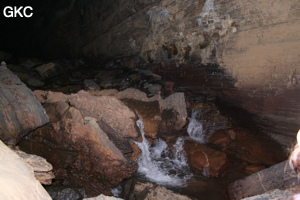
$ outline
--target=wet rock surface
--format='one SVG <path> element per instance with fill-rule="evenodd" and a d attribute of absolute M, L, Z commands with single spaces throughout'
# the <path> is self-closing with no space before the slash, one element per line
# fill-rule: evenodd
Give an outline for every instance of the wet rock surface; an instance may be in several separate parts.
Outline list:
<path fill-rule="evenodd" d="M 162 114 L 162 122 L 159 128 L 159 134 L 162 136 L 169 136 L 171 132 L 172 134 L 180 132 L 185 125 L 186 125 L 187 113 L 185 100 L 184 93 L 174 93 L 163 100 L 161 104 Z"/>
<path fill-rule="evenodd" d="M 186 152 L 190 165 L 194 168 L 199 172 L 205 176 L 218 177 L 223 176 L 226 171 L 228 164 L 228 162 L 226 154 L 222 152 L 218 151 L 217 151 L 199 143 L 191 141 L 185 141 L 184 148 Z"/>
<path fill-rule="evenodd" d="M 55 186 L 48 187 L 46 186 L 45 188 L 53 200 L 81 200 L 86 197 L 85 190 L 82 188 L 78 188 L 74 187 L 70 188 L 65 186 L 59 186 L 53 185 Z"/>
<path fill-rule="evenodd" d="M 187 114 L 185 98 L 184 93 L 175 93 L 163 99 L 159 93 L 151 97 L 147 97 L 147 94 L 139 90 L 133 88 L 129 88 L 125 90 L 118 92 L 116 95 L 117 98 L 122 100 L 129 107 L 136 111 L 140 119 L 142 119 L 145 127 L 145 132 L 147 136 L 153 139 L 158 138 L 156 137 L 173 138 L 178 137 L 179 133 L 183 130 L 183 128 L 186 124 Z"/>
<path fill-rule="evenodd" d="M 190 198 L 186 196 L 174 193 L 174 192 L 156 184 L 148 182 L 137 182 L 133 180 L 128 180 L 126 186 L 125 185 L 124 199 L 133 200 L 144 200 L 146 199 L 151 200 L 162 199 L 171 200 L 175 199 L 178 200 L 190 200 Z"/>
<path fill-rule="evenodd" d="M 85 122 L 87 125 L 68 120 L 52 123 L 36 130 L 28 136 L 29 141 L 24 141 L 21 146 L 24 149 L 42 156 L 54 165 L 54 172 L 57 179 L 63 179 L 66 184 L 72 184 L 84 187 L 89 195 L 96 195 L 100 193 L 110 194 L 109 188 L 116 187 L 123 179 L 131 177 L 136 170 L 137 166 L 135 163 L 126 159 L 118 148 L 111 142 L 107 136 L 99 127 L 95 119 L 87 118 Z"/>
<path fill-rule="evenodd" d="M 41 92 L 39 98 L 48 114 L 51 123 L 41 128 L 51 130 L 57 138 L 43 139 L 43 143 L 50 151 L 53 147 L 52 142 L 58 140 L 52 159 L 59 163 L 70 162 L 82 152 L 91 152 L 92 142 L 85 143 L 85 138 L 92 139 L 86 136 L 74 144 L 73 137 L 66 137 L 65 130 L 76 133 L 82 130 L 86 135 L 99 127 L 105 131 L 115 147 L 111 147 L 114 153 L 119 149 L 119 157 L 137 159 L 139 153 L 132 141 L 128 143 L 128 139 L 141 140 L 134 124 L 137 115 L 144 120 L 147 139 L 152 142 L 159 137 L 165 140 L 170 147 L 179 136 L 187 136 L 184 125 L 187 116 L 183 102 L 171 99 L 184 91 L 186 97 L 197 99 L 201 103 L 219 103 L 219 108 L 229 105 L 228 113 L 236 117 L 232 119 L 224 118 L 217 113 L 218 109 L 205 105 L 195 107 L 201 112 L 193 120 L 202 124 L 202 130 L 205 135 L 205 153 L 214 152 L 227 157 L 229 174 L 217 179 L 224 184 L 277 163 L 286 158 L 285 152 L 295 140 L 295 134 L 299 128 L 300 107 L 299 102 L 299 43 L 299 10 L 300 5 L 298 0 L 275 1 L 204 0 L 196 1 L 192 0 L 116 1 L 49 1 L 34 1 L 35 19 L 5 24 L 0 38 L 1 48 L 13 49 L 27 54 L 35 50 L 37 55 L 78 58 L 82 56 L 91 62 L 89 66 L 81 60 L 71 62 L 67 60 L 48 60 L 20 58 L 12 66 L 9 61 L 15 59 L 14 55 L 0 51 L 0 59 L 8 62 L 0 66 L 13 70 L 26 85 L 33 89 L 53 90 L 60 93 Z M 34 114 L 43 112 L 40 107 L 28 106 L 27 94 L 14 90 L 22 84 L 16 80 L 15 87 L 3 90 L 8 85 L 6 80 L 0 83 L 0 93 L 3 97 L 0 118 L 0 139 L 13 145 L 30 131 L 48 122 L 44 114 L 35 118 Z M 133 87 L 145 92 L 147 98 L 159 95 L 172 107 L 163 105 L 160 100 L 139 100 L 129 97 L 130 101 L 113 96 L 117 91 L 98 91 L 98 84 L 101 88 L 123 90 Z M 91 163 L 76 164 L 76 170 L 88 168 L 87 173 L 79 177 L 73 171 L 67 174 L 68 165 L 61 168 L 60 175 L 66 178 L 64 183 L 70 182 L 69 175 L 77 182 L 94 185 L 96 173 L 88 170 L 94 167 Z M 202 148 L 191 159 L 198 159 L 200 166 L 208 164 Z M 93 188 L 98 187 L 106 191 L 113 184 L 110 179 L 99 177 L 105 179 Z M 233 106 L 245 109 L 251 116 L 244 117 Z M 124 108 L 127 112 L 119 112 L 126 117 L 117 117 L 118 107 Z M 91 91 L 76 93 L 82 89 L 92 89 Z M 112 164 L 114 170 L 118 170 L 118 164 Z M 7 72 L 1 68 L 0 77 Z M 210 193 L 216 193 L 212 184 Z M 38 151 L 42 152 L 43 148 L 37 145 Z M 61 152 L 66 147 L 72 151 Z M 71 97 L 64 94 L 77 93 Z M 209 184 L 209 179 L 200 186 Z M 14 27 L 21 27 L 16 32 Z M 85 80 L 93 81 L 84 84 Z M 14 34 L 20 34 L 18 38 Z"/>
<path fill-rule="evenodd" d="M 247 121 L 247 117 L 238 117 L 244 115 L 231 110 L 227 112 L 220 108 L 220 97 L 214 97 L 218 90 L 222 90 L 231 84 L 231 80 L 224 82 L 221 72 L 215 76 L 217 82 L 211 81 L 211 87 L 206 88 L 204 79 L 199 81 L 203 86 L 205 92 L 200 94 L 194 92 L 199 89 L 191 90 L 171 81 L 166 81 L 159 76 L 148 70 L 135 70 L 111 65 L 111 69 L 93 70 L 93 73 L 76 70 L 72 73 L 61 73 L 45 80 L 45 84 L 41 88 L 53 91 L 39 90 L 33 91 L 37 98 L 42 104 L 46 111 L 51 123 L 38 129 L 26 137 L 27 141 L 22 141 L 21 147 L 37 154 L 44 153 L 54 166 L 55 174 L 62 183 L 69 186 L 76 185 L 84 188 L 90 196 L 95 196 L 101 193 L 111 195 L 110 189 L 114 187 L 124 179 L 130 178 L 137 168 L 136 163 L 129 160 L 137 161 L 142 152 L 132 140 L 140 141 L 139 132 L 134 124 L 137 118 L 144 120 L 146 138 L 153 147 L 158 138 L 166 141 L 168 146 L 175 150 L 173 146 L 178 137 L 187 136 L 185 125 L 190 122 L 192 117 L 187 121 L 187 116 L 191 114 L 193 110 L 199 112 L 193 119 L 201 124 L 203 133 L 206 138 L 204 145 L 188 139 L 186 143 L 186 153 L 192 166 L 196 172 L 195 179 L 191 181 L 190 189 L 178 189 L 185 194 L 198 198 L 203 195 L 212 195 L 215 186 L 218 192 L 210 197 L 217 199 L 227 199 L 224 189 L 227 184 L 248 174 L 252 174 L 281 161 L 286 157 L 270 138 L 262 137 L 259 131 L 251 128 L 253 121 Z M 92 80 L 104 90 L 90 87 L 85 91 L 80 91 L 84 86 L 84 80 Z M 105 143 L 108 147 L 102 144 L 95 145 L 95 141 L 98 136 L 99 131 L 105 134 Z M 68 189 L 62 192 L 62 198 L 68 196 L 77 198 L 81 195 Z M 272 115 L 277 112 L 272 111 L 272 99 L 268 99 L 271 108 L 264 113 Z M 214 181 L 208 177 L 218 177 L 218 180 Z M 234 113 L 237 117 L 233 118 L 228 112 Z M 35 70 L 33 66 L 28 68 L 29 71 Z M 240 127 L 246 123 L 249 125 L 244 128 Z M 206 188 L 197 191 L 196 187 Z M 217 83 L 222 83 L 226 84 L 221 87 Z M 19 65 L 13 68 L 20 70 Z M 98 151 L 91 146 L 99 147 Z M 173 152 L 165 156 L 173 156 Z M 173 71 L 180 70 L 175 67 Z M 174 76 L 171 72 L 168 76 Z M 49 84 L 50 79 L 54 81 Z M 219 103 L 217 108 L 215 102 Z"/>

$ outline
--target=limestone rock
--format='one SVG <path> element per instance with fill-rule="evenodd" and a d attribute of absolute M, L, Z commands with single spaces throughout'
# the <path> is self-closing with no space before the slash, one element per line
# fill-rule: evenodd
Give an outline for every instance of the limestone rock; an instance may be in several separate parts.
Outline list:
<path fill-rule="evenodd" d="M 60 101 L 63 102 L 67 102 L 68 100 L 68 95 L 64 94 L 60 92 L 45 91 L 41 90 L 36 90 L 35 89 L 34 94 L 39 101 L 43 104 L 44 103 L 55 103 Z"/>
<path fill-rule="evenodd" d="M 43 63 L 41 62 L 43 61 L 33 58 L 28 58 L 30 59 L 23 58 L 23 63 L 22 61 L 20 65 L 23 66 L 28 69 L 31 69 Z"/>
<path fill-rule="evenodd" d="M 142 101 L 130 99 L 123 99 L 122 101 L 130 108 L 134 110 L 136 110 L 135 111 L 139 117 L 139 119 L 143 121 L 144 125 L 144 129 L 146 136 L 155 139 L 159 129 L 160 123 L 161 125 L 162 120 L 159 103 L 158 101 Z"/>
<path fill-rule="evenodd" d="M 124 155 L 130 153 L 134 152 L 133 151 L 132 147 L 129 140 L 128 139 L 123 137 L 120 133 L 111 128 L 107 123 L 102 120 L 100 120 L 96 122 L 98 123 L 98 124 L 101 129 L 102 130 L 106 133 L 109 138 Z"/>
<path fill-rule="evenodd" d="M 228 148 L 228 144 L 229 145 L 231 141 L 231 137 L 226 133 L 226 131 L 219 129 L 221 130 L 218 130 L 214 133 L 213 134 L 209 139 L 209 141 L 210 143 L 215 145 L 224 151 Z"/>
<path fill-rule="evenodd" d="M 128 88 L 128 89 L 119 92 L 115 95 L 117 98 L 122 100 L 127 106 L 135 111 L 144 124 L 144 129 L 146 136 L 155 139 L 160 125 L 162 120 L 161 117 L 161 110 L 160 101 L 161 97 L 158 95 L 156 95 L 150 98 L 147 97 L 147 94 L 137 89 L 132 88 Z"/>
<path fill-rule="evenodd" d="M 295 186 L 284 190 L 276 189 L 273 191 L 267 192 L 261 195 L 252 196 L 252 197 L 243 198 L 243 200 L 276 200 L 283 199 L 281 200 L 290 199 L 297 200 L 298 197 L 299 199 L 299 192 L 300 188 L 299 186 Z"/>
<path fill-rule="evenodd" d="M 35 68 L 38 73 L 39 73 L 42 78 L 42 79 L 46 79 L 54 77 L 58 75 L 63 72 L 63 70 L 59 65 L 59 64 L 51 62 L 49 63 L 47 63 L 36 68 Z"/>
<path fill-rule="evenodd" d="M 73 107 L 70 107 L 68 103 L 61 101 L 59 101 L 55 103 L 44 103 L 43 106 L 45 109 L 48 115 L 51 122 L 56 122 L 62 120 L 71 119 L 74 121 L 79 122 L 83 124 L 84 122 L 84 120 L 79 110 Z"/>
<path fill-rule="evenodd" d="M 98 120 L 102 120 L 109 124 L 111 128 L 120 133 L 125 137 L 134 138 L 138 137 L 138 131 L 135 124 L 136 118 L 135 114 L 126 106 L 122 102 L 116 98 L 111 96 L 91 96 L 88 92 L 84 91 L 80 91 L 76 94 L 72 94 L 69 99 L 70 105 L 75 107 L 80 111 L 83 117 L 89 116 L 97 119 Z"/>
<path fill-rule="evenodd" d="M 113 96 L 118 93 L 118 90 L 114 89 L 106 89 L 102 90 L 88 90 L 89 93 L 94 96 Z"/>
<path fill-rule="evenodd" d="M 175 193 L 161 186 L 159 186 L 153 183 L 147 182 L 145 183 L 132 181 L 128 181 L 126 186 L 124 187 L 129 188 L 130 185 L 132 189 L 129 191 L 125 191 L 125 197 L 123 198 L 130 200 L 136 200 L 134 199 L 141 200 L 155 200 L 159 199 L 170 200 L 175 200 L 173 199 L 180 200 L 190 200 L 190 198 L 186 196 L 178 194 Z"/>
<path fill-rule="evenodd" d="M 45 83 L 35 78 L 29 78 L 27 81 L 27 83 L 29 86 L 36 87 L 42 87 Z"/>
<path fill-rule="evenodd" d="M 265 167 L 264 166 L 254 165 L 249 165 L 251 166 L 247 166 L 245 169 L 245 173 L 248 175 L 250 175 L 258 172 L 265 169 Z"/>
<path fill-rule="evenodd" d="M 19 157 L 16 153 L 11 150 L 0 141 L 0 185 L 1 183 L 0 192 L 0 199 L 14 199 L 37 200 L 50 200 L 51 198 L 44 188 L 41 185 L 34 177 L 33 169 Z"/>
<path fill-rule="evenodd" d="M 185 99 L 184 93 L 174 93 L 166 98 L 166 99 L 162 100 L 160 104 L 162 112 L 162 122 L 159 128 L 159 134 L 163 135 L 168 136 L 173 133 L 177 133 L 182 130 L 183 127 L 185 126 L 187 117 L 187 113 Z"/>
<path fill-rule="evenodd" d="M 196 104 L 191 106 L 192 112 L 195 112 L 195 119 L 202 123 L 203 132 L 206 136 L 208 140 L 216 131 L 224 129 L 229 128 L 231 127 L 231 123 L 228 117 L 222 115 L 216 105 L 212 104 L 204 103 L 198 103 Z"/>
<path fill-rule="evenodd" d="M 150 98 L 147 97 L 147 94 L 137 89 L 133 88 L 128 88 L 128 89 L 118 92 L 115 96 L 119 99 L 129 99 L 141 101 L 146 102 L 153 101 L 157 101 L 161 99 L 162 98 L 158 95 L 155 96 Z"/>
<path fill-rule="evenodd" d="M 87 80 L 84 80 L 83 84 L 83 88 L 86 90 L 96 90 L 94 89 L 98 90 L 100 89 L 99 85 L 93 80 L 89 79 L 85 79 Z"/>
<path fill-rule="evenodd" d="M 52 179 L 56 178 L 55 177 L 52 171 L 53 168 L 51 164 L 46 161 L 47 160 L 43 158 L 35 155 L 26 154 L 25 152 L 19 150 L 15 150 L 16 153 L 27 163 L 31 166 L 34 172 L 35 178 L 45 185 L 51 185 L 52 183 Z"/>
<path fill-rule="evenodd" d="M 69 187 L 63 186 L 57 185 L 59 186 L 51 185 L 53 186 L 45 187 L 47 191 L 52 198 L 54 200 L 81 200 L 87 196 L 85 193 L 85 191 L 83 188 Z"/>
<path fill-rule="evenodd" d="M 73 184 L 85 188 L 88 194 L 93 196 L 98 195 L 101 193 L 110 195 L 110 188 L 116 187 L 123 179 L 131 177 L 138 167 L 134 162 L 127 160 L 120 151 L 99 127 L 95 118 L 87 117 L 84 124 L 68 120 L 51 123 L 36 130 L 28 136 L 29 141 L 23 141 L 20 145 L 21 149 L 22 149 L 41 156 L 47 159 L 54 167 L 54 172 L 57 179 L 63 179 L 65 184 Z"/>
<path fill-rule="evenodd" d="M 65 102 L 61 101 L 59 101 L 55 103 L 44 103 L 43 106 L 45 109 L 49 117 L 49 120 L 52 122 L 60 121 L 63 117 L 65 113 L 69 109 L 69 105 Z"/>
<path fill-rule="evenodd" d="M 228 193 L 230 199 L 241 199 L 247 197 L 264 194 L 264 193 L 272 191 L 276 189 L 285 190 L 290 188 L 294 186 L 294 185 L 298 185 L 298 180 L 297 175 L 293 169 L 289 166 L 288 161 L 285 161 L 263 170 L 232 183 L 228 187 Z M 282 192 L 283 194 L 276 196 L 278 197 L 286 195 Z M 254 197 L 249 199 L 255 199 L 259 197 Z M 263 195 L 264 197 L 268 197 L 268 195 Z M 274 199 L 274 195 L 269 195 L 272 196 Z M 288 199 L 287 197 L 282 199 Z M 270 198 L 265 198 L 268 199 Z"/>
<path fill-rule="evenodd" d="M 163 83 L 162 92 L 163 96 L 167 97 L 174 93 L 173 86 L 174 88 L 174 82 L 167 81 Z"/>
<path fill-rule="evenodd" d="M 226 154 L 222 152 L 214 150 L 199 143 L 192 141 L 185 141 L 184 148 L 187 154 L 188 160 L 189 163 L 196 169 L 201 173 L 202 173 L 206 176 L 219 177 L 223 175 L 226 171 L 227 165 L 228 163 Z"/>
<path fill-rule="evenodd" d="M 147 90 L 147 92 L 148 96 L 152 97 L 153 96 L 156 94 L 159 94 L 161 90 L 161 85 L 159 84 L 144 84 L 144 87 L 143 88 Z"/>
<path fill-rule="evenodd" d="M 24 85 L 16 75 L 6 68 L 0 66 L 0 111 L 1 109 L 0 118 L 0 139 L 5 141 L 12 138 L 19 140 L 22 134 L 27 134 L 28 132 L 49 122 L 48 117 L 44 109 L 40 103 L 33 94 L 31 90 Z"/>
<path fill-rule="evenodd" d="M 236 134 L 236 139 L 232 141 L 228 147 L 226 152 L 239 158 L 243 160 L 252 165 L 260 165 L 271 166 L 283 161 L 286 157 L 284 151 L 279 147 L 277 143 L 269 138 L 262 135 L 257 136 L 257 133 L 243 128 L 237 128 L 231 129 L 231 133 L 233 130 Z"/>
<path fill-rule="evenodd" d="M 182 93 L 175 93 L 164 99 L 158 94 L 150 98 L 147 97 L 147 94 L 139 90 L 133 88 L 129 88 L 125 90 L 120 92 L 115 95 L 118 99 L 120 99 L 129 107 L 135 110 L 139 117 L 139 118 L 143 120 L 145 128 L 145 132 L 148 137 L 155 139 L 158 132 L 162 136 L 167 136 L 171 135 L 175 137 L 178 132 L 182 130 L 183 127 L 186 123 L 187 113 L 184 94 Z"/>

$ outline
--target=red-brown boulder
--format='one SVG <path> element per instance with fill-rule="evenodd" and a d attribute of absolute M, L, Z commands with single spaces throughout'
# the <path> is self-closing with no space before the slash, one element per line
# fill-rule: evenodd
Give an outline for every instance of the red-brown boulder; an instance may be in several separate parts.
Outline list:
<path fill-rule="evenodd" d="M 82 90 L 75 94 L 71 94 L 69 98 L 70 105 L 78 109 L 81 113 L 83 117 L 93 117 L 98 120 L 102 120 L 108 124 L 112 128 L 116 131 L 122 134 L 123 137 L 132 138 L 136 138 L 139 134 L 135 122 L 137 118 L 134 112 L 132 111 L 125 105 L 119 100 L 115 97 L 111 96 L 92 96 L 87 92 Z"/>
<path fill-rule="evenodd" d="M 54 167 L 54 172 L 57 179 L 63 179 L 65 184 L 70 184 L 84 187 L 89 195 L 95 196 L 103 193 L 108 195 L 112 194 L 109 189 L 117 186 L 123 179 L 130 178 L 135 172 L 138 164 L 125 158 L 121 152 L 108 137 L 99 127 L 96 121 L 96 119 L 87 117 L 85 120 L 85 124 L 68 120 L 51 123 L 36 130 L 28 136 L 29 141 L 23 141 L 20 145 L 21 148 L 28 152 L 39 155 L 47 159 Z"/>
<path fill-rule="evenodd" d="M 202 173 L 207 176 L 218 177 L 222 176 L 225 172 L 227 167 L 227 157 L 225 153 L 218 151 L 217 151 L 199 143 L 192 141 L 187 141 L 189 140 L 185 141 L 184 148 L 187 154 L 189 164 L 195 169 L 201 173 Z"/>
<path fill-rule="evenodd" d="M 219 148 L 223 151 L 224 151 L 228 148 L 228 144 L 229 145 L 231 141 L 231 137 L 228 135 L 226 131 L 221 129 L 222 130 L 219 130 L 215 131 L 211 137 L 209 138 L 209 142 Z"/>

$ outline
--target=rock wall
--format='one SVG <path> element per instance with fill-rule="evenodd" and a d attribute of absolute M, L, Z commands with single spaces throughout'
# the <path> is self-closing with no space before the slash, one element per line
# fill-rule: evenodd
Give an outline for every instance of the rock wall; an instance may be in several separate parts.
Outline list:
<path fill-rule="evenodd" d="M 36 3 L 35 37 L 39 40 L 44 55 L 82 57 L 92 60 L 103 61 L 109 59 L 121 61 L 125 56 L 124 66 L 138 67 L 143 66 L 158 66 L 171 71 L 176 70 L 176 83 L 181 84 L 180 80 L 183 76 L 190 86 L 195 86 L 194 92 L 218 95 L 230 101 L 263 118 L 262 129 L 266 129 L 265 122 L 271 120 L 271 124 L 276 124 L 281 121 L 286 121 L 276 132 L 294 135 L 300 126 L 298 114 L 300 110 L 297 93 L 299 89 L 300 75 L 299 55 L 300 35 L 300 4 L 298 0 L 268 0 L 264 1 L 258 0 L 245 1 L 231 0 L 162 0 L 96 1 L 72 0 L 61 2 L 47 1 Z M 177 70 L 181 66 L 184 66 L 191 70 Z M 286 99 L 281 98 L 286 95 Z"/>
<path fill-rule="evenodd" d="M 299 12 L 300 4 L 298 0 L 276 1 L 265 1 L 255 0 L 244 2 L 236 0 L 153 0 L 123 1 L 117 0 L 113 2 L 105 1 L 92 1 L 88 2 L 71 0 L 67 2 L 50 4 L 51 0 L 38 6 L 44 6 L 36 11 L 44 14 L 47 7 L 47 15 L 39 19 L 38 27 L 40 40 L 43 40 L 43 50 L 47 55 L 54 54 L 66 54 L 94 59 L 110 58 L 114 59 L 118 57 L 131 56 L 140 57 L 135 64 L 142 62 L 166 65 L 179 66 L 189 61 L 196 63 L 217 63 L 227 71 L 236 81 L 234 86 L 238 88 L 256 88 L 268 90 L 298 86 L 300 77 L 299 55 L 298 47 L 300 34 Z"/>

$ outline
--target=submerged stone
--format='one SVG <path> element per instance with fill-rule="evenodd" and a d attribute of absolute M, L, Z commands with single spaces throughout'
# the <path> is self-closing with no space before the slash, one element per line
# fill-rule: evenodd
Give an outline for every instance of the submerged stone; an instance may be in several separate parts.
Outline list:
<path fill-rule="evenodd" d="M 228 163 L 226 154 L 222 152 L 218 151 L 215 150 L 196 142 L 192 141 L 185 141 L 184 148 L 187 154 L 188 160 L 191 166 L 199 172 L 205 175 L 206 176 L 219 177 L 223 175 L 226 171 Z"/>

